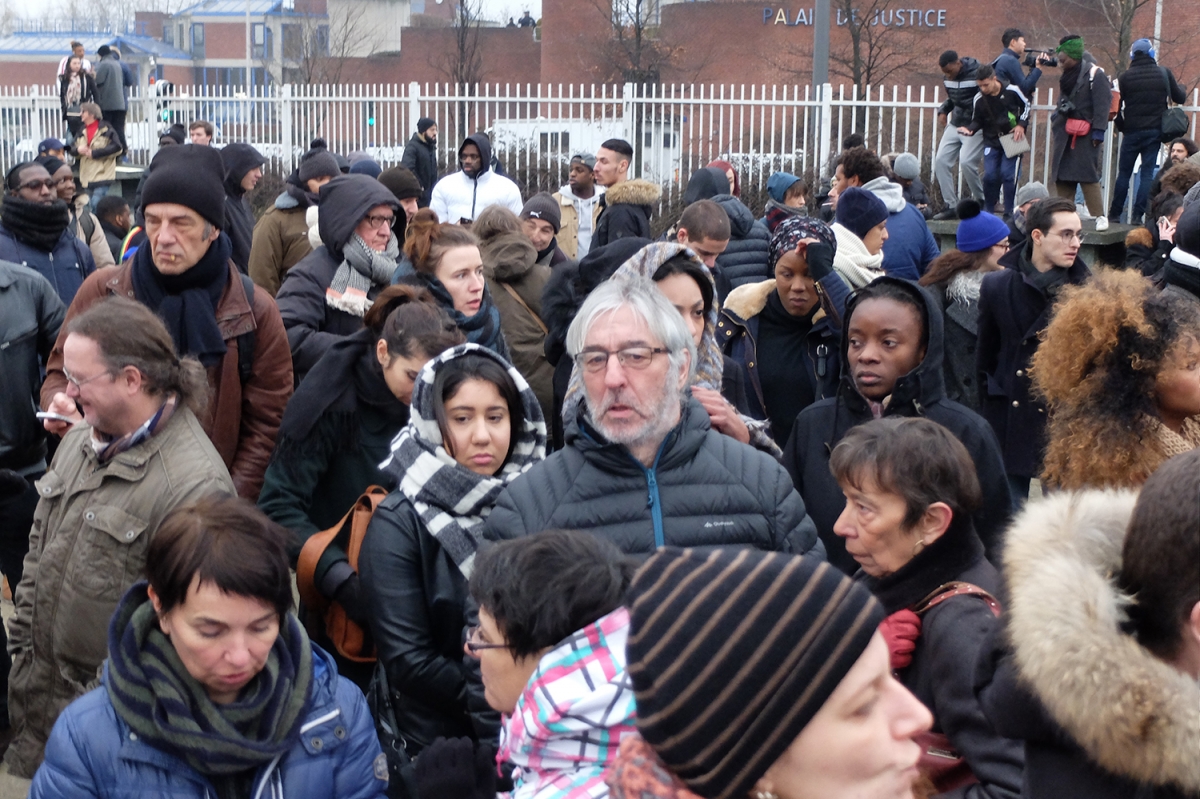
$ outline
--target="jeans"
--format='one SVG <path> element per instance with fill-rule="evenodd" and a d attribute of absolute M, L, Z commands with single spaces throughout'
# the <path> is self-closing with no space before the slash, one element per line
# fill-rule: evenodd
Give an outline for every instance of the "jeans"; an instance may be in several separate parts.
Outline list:
<path fill-rule="evenodd" d="M 1004 153 L 1003 146 L 989 146 L 984 147 L 984 210 L 993 214 L 1003 186 L 1004 205 L 1006 217 L 1011 218 L 1014 211 L 1015 186 L 1020 156 L 1007 157 Z"/>
<path fill-rule="evenodd" d="M 954 125 L 947 125 L 944 131 L 935 157 L 934 172 L 939 185 L 944 203 L 949 210 L 957 206 L 958 196 L 957 186 L 952 172 L 956 164 L 961 164 L 963 179 L 972 197 L 979 199 L 984 195 L 983 187 L 978 168 L 984 149 L 983 137 L 979 133 L 969 137 L 960 135 Z"/>
<path fill-rule="evenodd" d="M 111 192 L 117 195 L 121 193 L 120 188 L 115 181 L 105 181 L 91 184 L 89 187 L 84 187 L 84 192 L 89 194 L 91 207 L 95 208 L 100 198 Z"/>
<path fill-rule="evenodd" d="M 1155 128 L 1147 130 L 1130 131 L 1124 135 L 1119 153 L 1119 168 L 1109 212 L 1110 220 L 1120 220 L 1126 200 L 1135 162 L 1140 154 L 1141 159 L 1140 180 L 1137 186 L 1131 220 L 1142 217 L 1146 211 L 1149 193 L 1157 167 L 1157 159 L 1162 145 L 1160 141 L 1161 129 Z"/>

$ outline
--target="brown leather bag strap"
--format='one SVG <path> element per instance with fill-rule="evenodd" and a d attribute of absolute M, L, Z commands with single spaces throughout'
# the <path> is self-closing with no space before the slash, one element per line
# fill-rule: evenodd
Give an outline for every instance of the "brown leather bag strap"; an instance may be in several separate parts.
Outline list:
<path fill-rule="evenodd" d="M 357 502 L 334 527 L 312 534 L 303 546 L 299 556 L 296 569 L 297 585 L 301 600 L 307 608 L 317 611 L 323 611 L 328 604 L 328 600 L 322 596 L 315 586 L 315 570 L 321 557 L 353 515 L 357 507 Z"/>
<path fill-rule="evenodd" d="M 379 505 L 388 496 L 388 491 L 380 486 L 371 485 L 360 497 L 352 513 L 350 538 L 347 549 L 347 555 L 349 563 L 356 573 L 358 572 L 358 562 L 363 540 L 373 514 Z"/>
<path fill-rule="evenodd" d="M 518 292 L 508 283 L 501 283 L 500 285 L 529 313 L 535 322 L 545 335 L 549 333 L 548 328 L 540 318 L 520 296 Z"/>
<path fill-rule="evenodd" d="M 976 585 L 962 581 L 955 581 L 942 585 L 911 608 L 919 616 L 947 600 L 956 596 L 967 595 L 977 596 L 983 599 L 995 616 L 1000 617 L 1002 610 L 1002 606 L 990 593 Z"/>

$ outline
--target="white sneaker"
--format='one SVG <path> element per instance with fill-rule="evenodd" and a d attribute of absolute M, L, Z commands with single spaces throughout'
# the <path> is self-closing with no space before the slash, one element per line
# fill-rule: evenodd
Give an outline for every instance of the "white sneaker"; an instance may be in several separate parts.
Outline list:
<path fill-rule="evenodd" d="M 1095 230 L 1099 232 L 1105 231 L 1109 229 L 1109 222 L 1106 216 L 1100 216 L 1096 218 Z"/>

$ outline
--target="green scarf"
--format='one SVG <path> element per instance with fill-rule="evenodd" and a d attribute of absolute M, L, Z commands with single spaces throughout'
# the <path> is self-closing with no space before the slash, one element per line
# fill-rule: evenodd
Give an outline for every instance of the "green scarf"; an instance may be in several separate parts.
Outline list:
<path fill-rule="evenodd" d="M 1083 60 L 1084 50 L 1084 41 L 1082 37 L 1075 36 L 1067 39 L 1058 45 L 1055 52 L 1066 56 L 1077 62 Z"/>
<path fill-rule="evenodd" d="M 226 778 L 255 770 L 291 749 L 297 741 L 299 728 L 309 708 L 313 677 L 312 649 L 308 637 L 294 615 L 289 614 L 261 672 L 241 692 L 233 704 L 214 704 L 204 687 L 188 673 L 169 638 L 160 629 L 143 580 L 129 589 L 119 604 L 109 627 L 109 657 L 105 684 L 116 713 L 147 744 L 182 759 L 197 772 L 225 783 Z"/>

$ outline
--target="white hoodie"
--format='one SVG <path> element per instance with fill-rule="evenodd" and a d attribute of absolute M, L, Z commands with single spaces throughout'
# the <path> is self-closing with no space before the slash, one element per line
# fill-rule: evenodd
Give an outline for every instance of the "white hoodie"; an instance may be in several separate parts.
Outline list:
<path fill-rule="evenodd" d="M 482 210 L 492 205 L 503 205 L 519 215 L 524 205 L 517 185 L 508 178 L 497 175 L 489 169 L 473 180 L 460 170 L 439 180 L 433 189 L 430 204 L 441 222 L 456 223 L 461 219 L 474 220 Z"/>

